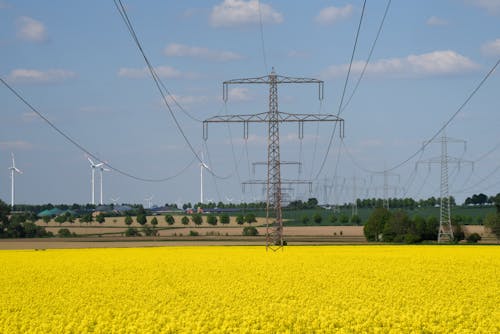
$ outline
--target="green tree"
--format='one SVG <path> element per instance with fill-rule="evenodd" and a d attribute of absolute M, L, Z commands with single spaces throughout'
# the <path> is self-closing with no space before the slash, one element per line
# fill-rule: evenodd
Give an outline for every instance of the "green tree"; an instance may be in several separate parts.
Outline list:
<path fill-rule="evenodd" d="M 301 218 L 301 220 L 302 224 L 307 225 L 309 222 L 310 218 L 307 214 L 303 214 Z"/>
<path fill-rule="evenodd" d="M 131 216 L 129 215 L 126 216 L 124 221 L 126 225 L 130 226 L 133 222 L 133 220 Z"/>
<path fill-rule="evenodd" d="M 382 207 L 377 207 L 379 208 L 374 209 L 372 213 L 367 220 L 364 226 L 364 235 L 368 241 L 380 241 L 383 230 L 385 225 L 388 221 L 391 216 L 391 214 L 387 209 Z"/>
<path fill-rule="evenodd" d="M 352 215 L 350 220 L 352 224 L 359 226 L 361 223 L 361 219 L 359 215 L 355 214 L 353 215 Z"/>
<path fill-rule="evenodd" d="M 93 217 L 91 213 L 88 213 L 84 214 L 80 219 L 79 218 L 80 222 L 89 223 L 93 222 Z"/>
<path fill-rule="evenodd" d="M 175 222 L 175 220 L 173 216 L 169 214 L 168 214 L 166 215 L 165 216 L 165 222 L 169 225 L 173 225 Z"/>
<path fill-rule="evenodd" d="M 193 214 L 191 218 L 191 219 L 195 225 L 201 225 L 203 223 L 203 219 L 201 214 Z"/>
<path fill-rule="evenodd" d="M 142 226 L 142 233 L 146 236 L 156 236 L 158 235 L 158 231 L 153 227 L 146 224 Z"/>
<path fill-rule="evenodd" d="M 147 223 L 147 219 L 145 214 L 138 214 L 136 218 L 137 222 L 142 226 L 143 226 Z"/>
<path fill-rule="evenodd" d="M 314 213 L 312 217 L 313 221 L 317 224 L 321 224 L 322 220 L 322 215 L 318 213 Z"/>
<path fill-rule="evenodd" d="M 60 237 L 67 238 L 67 237 L 71 237 L 72 235 L 69 229 L 65 228 L 60 228 L 62 229 L 59 229 L 57 234 L 59 238 Z"/>
<path fill-rule="evenodd" d="M 49 216 L 46 216 L 42 217 L 42 219 L 48 226 L 49 221 L 50 223 L 51 217 Z"/>
<path fill-rule="evenodd" d="M 136 228 L 130 227 L 125 231 L 125 236 L 130 237 L 137 236 L 141 236 L 141 234 Z"/>
<path fill-rule="evenodd" d="M 349 221 L 349 217 L 345 214 L 341 214 L 339 218 L 339 221 L 341 225 L 347 225 Z"/>
<path fill-rule="evenodd" d="M 245 218 L 244 216 L 240 214 L 240 215 L 237 216 L 236 219 L 237 224 L 241 225 L 245 222 Z"/>
<path fill-rule="evenodd" d="M 217 221 L 217 216 L 213 214 L 211 214 L 207 216 L 207 223 L 214 226 L 216 225 L 218 220 Z"/>
<path fill-rule="evenodd" d="M 500 239 L 500 214 L 498 213 L 492 213 L 487 216 L 486 217 L 484 221 L 484 226 L 490 230 L 492 234 L 494 234 L 497 239 Z"/>
<path fill-rule="evenodd" d="M 248 213 L 245 217 L 245 222 L 249 224 L 250 224 L 257 221 L 255 215 L 256 214 L 250 213 Z"/>
<path fill-rule="evenodd" d="M 56 222 L 60 224 L 64 223 L 66 220 L 66 216 L 64 215 L 60 215 L 58 216 L 54 219 L 55 221 Z"/>
<path fill-rule="evenodd" d="M 259 234 L 257 228 L 253 226 L 247 226 L 243 228 L 243 230 L 242 234 L 245 236 L 257 236 Z"/>
<path fill-rule="evenodd" d="M 228 224 L 230 223 L 230 219 L 229 215 L 225 214 L 223 214 L 219 216 L 220 223 L 224 225 Z"/>
<path fill-rule="evenodd" d="M 152 221 L 150 222 L 153 227 L 156 227 L 158 225 L 158 221 L 156 217 L 154 217 L 150 220 Z"/>
<path fill-rule="evenodd" d="M 99 213 L 96 217 L 95 219 L 97 223 L 98 222 L 100 224 L 104 223 L 105 221 L 105 215 L 103 213 Z"/>
<path fill-rule="evenodd" d="M 188 225 L 189 223 L 189 218 L 187 216 L 183 216 L 181 220 L 181 223 L 184 225 Z"/>
<path fill-rule="evenodd" d="M 335 225 L 338 219 L 336 215 L 332 213 L 329 217 L 330 224 L 331 222 L 334 226 Z"/>

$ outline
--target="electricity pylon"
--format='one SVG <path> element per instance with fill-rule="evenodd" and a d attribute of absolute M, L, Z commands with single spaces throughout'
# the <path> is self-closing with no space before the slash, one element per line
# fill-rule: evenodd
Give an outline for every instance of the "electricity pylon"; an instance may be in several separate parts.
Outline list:
<path fill-rule="evenodd" d="M 387 209 L 389 209 L 389 190 L 393 188 L 395 192 L 400 188 L 398 186 L 390 185 L 389 182 L 389 178 L 392 177 L 397 177 L 398 179 L 398 184 L 400 181 L 400 175 L 395 173 L 392 173 L 386 170 L 385 170 L 381 172 L 373 172 L 371 176 L 371 181 L 373 181 L 373 176 L 376 175 L 383 175 L 384 184 L 383 185 L 383 207 Z M 374 189 L 381 188 L 379 187 L 374 187 Z"/>
<path fill-rule="evenodd" d="M 448 165 L 452 163 L 457 164 L 459 169 L 462 164 L 471 164 L 473 169 L 473 162 L 459 158 L 449 156 L 447 150 L 447 143 L 464 143 L 464 154 L 466 150 L 466 141 L 460 139 L 456 139 L 448 137 L 443 133 L 442 137 L 431 142 L 432 143 L 439 143 L 441 146 L 441 152 L 440 156 L 424 160 L 417 161 L 417 166 L 422 163 L 426 163 L 430 166 L 432 164 L 440 164 L 440 218 L 438 234 L 438 243 L 445 242 L 450 242 L 454 239 L 452 226 L 451 223 L 451 215 L 450 200 L 448 176 Z"/>
<path fill-rule="evenodd" d="M 273 68 L 270 74 L 261 77 L 236 79 L 223 82 L 223 99 L 226 103 L 228 99 L 228 86 L 234 84 L 265 84 L 269 86 L 269 108 L 267 112 L 243 115 L 236 115 L 214 116 L 203 121 L 203 137 L 206 141 L 208 137 L 208 123 L 243 123 L 244 129 L 244 138 L 248 139 L 248 123 L 268 123 L 267 170 L 267 194 L 266 217 L 266 248 L 276 250 L 283 247 L 282 190 L 282 183 L 292 183 L 291 181 L 285 182 L 281 180 L 280 164 L 279 124 L 286 122 L 297 122 L 299 129 L 299 138 L 302 139 L 304 122 L 340 122 L 340 135 L 343 136 L 343 120 L 335 115 L 321 114 L 296 114 L 280 112 L 278 106 L 278 84 L 318 84 L 319 99 L 323 100 L 323 81 L 309 78 L 296 78 L 277 75 Z"/>

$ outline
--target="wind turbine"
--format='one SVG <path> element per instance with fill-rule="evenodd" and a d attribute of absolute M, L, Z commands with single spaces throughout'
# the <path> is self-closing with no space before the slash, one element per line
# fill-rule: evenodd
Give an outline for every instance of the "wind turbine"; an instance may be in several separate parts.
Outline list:
<path fill-rule="evenodd" d="M 91 189 L 92 193 L 91 198 L 91 204 L 95 205 L 95 169 L 100 167 L 103 166 L 104 162 L 103 164 L 102 162 L 97 164 L 89 157 L 87 157 L 88 161 L 90 162 L 91 168 Z"/>
<path fill-rule="evenodd" d="M 11 153 L 12 159 L 12 166 L 8 168 L 11 172 L 11 205 L 12 209 L 14 207 L 15 191 L 15 173 L 22 174 L 22 171 L 18 169 L 15 165 L 14 153 Z"/>
<path fill-rule="evenodd" d="M 151 209 L 152 205 L 152 201 L 154 196 L 152 195 L 149 197 L 144 199 L 144 202 L 145 200 L 148 204 L 148 208 Z"/>
<path fill-rule="evenodd" d="M 200 171 L 200 203 L 203 203 L 204 200 L 203 195 L 203 170 L 206 169 L 210 171 L 210 169 L 205 163 L 203 160 L 203 152 L 201 152 L 201 156 Z"/>
<path fill-rule="evenodd" d="M 116 206 L 120 197 L 115 198 L 111 197 L 110 198 L 110 199 L 114 206 Z"/>
<path fill-rule="evenodd" d="M 108 172 L 112 170 L 105 168 L 103 163 L 102 162 L 100 168 L 99 166 L 100 172 L 100 205 L 103 205 L 103 172 Z"/>

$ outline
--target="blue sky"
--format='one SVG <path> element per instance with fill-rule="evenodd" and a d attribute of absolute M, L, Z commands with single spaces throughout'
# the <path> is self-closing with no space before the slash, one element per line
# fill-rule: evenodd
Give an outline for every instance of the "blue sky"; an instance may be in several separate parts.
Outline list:
<path fill-rule="evenodd" d="M 210 124 L 208 141 L 203 143 L 201 120 L 220 114 L 245 114 L 267 111 L 267 88 L 263 86 L 233 86 L 227 105 L 222 102 L 222 82 L 229 79 L 264 76 L 274 67 L 279 75 L 319 78 L 325 81 L 325 100 L 318 102 L 316 88 L 311 85 L 279 86 L 280 111 L 296 113 L 337 113 L 363 1 L 261 1 L 260 8 L 263 29 L 261 34 L 258 1 L 219 0 L 210 1 L 123 1 L 146 53 L 167 88 L 193 119 L 174 106 L 174 112 L 189 141 L 197 152 L 204 151 L 205 162 L 220 178 L 204 173 L 205 201 L 247 201 L 263 199 L 261 186 L 241 188 L 241 181 L 266 178 L 264 167 L 258 166 L 253 174 L 252 163 L 266 160 L 266 124 L 251 125 L 249 140 L 243 140 L 241 125 Z M 165 178 L 184 172 L 166 182 L 139 182 L 112 171 L 104 174 L 104 201 L 119 197 L 119 202 L 145 203 L 145 197 L 154 196 L 154 204 L 196 202 L 200 199 L 200 167 L 164 105 L 141 56 L 112 1 L 2 1 L 0 5 L 0 76 L 57 126 L 102 160 L 117 168 L 141 178 Z M 392 2 L 379 40 L 360 86 L 342 114 L 346 128 L 343 146 L 336 135 L 322 172 L 319 167 L 326 155 L 332 124 L 306 125 L 304 140 L 298 140 L 296 125 L 281 126 L 281 159 L 303 163 L 301 170 L 293 165 L 282 166 L 282 177 L 290 179 L 314 179 L 312 194 L 306 186 L 294 186 L 287 190 L 289 198 L 304 199 L 317 196 L 321 202 L 348 202 L 353 195 L 353 177 L 357 177 L 356 190 L 358 197 L 382 197 L 383 175 L 367 173 L 391 168 L 408 158 L 448 120 L 500 57 L 500 0 L 399 1 Z M 90 167 L 85 155 L 53 130 L 2 85 L 0 89 L 0 171 L 0 199 L 10 202 L 10 153 L 15 153 L 17 167 L 24 173 L 16 177 L 16 203 L 90 203 Z M 446 129 L 447 136 L 467 140 L 467 150 L 460 144 L 449 144 L 449 155 L 476 162 L 473 167 L 450 165 L 450 191 L 459 201 L 474 193 L 496 194 L 500 191 L 499 78 L 498 69 Z M 435 144 L 393 172 L 399 175 L 389 176 L 390 196 L 439 197 L 439 165 L 415 164 L 440 155 L 440 146 Z M 387 2 L 368 0 L 346 95 L 350 95 L 366 59 Z"/>

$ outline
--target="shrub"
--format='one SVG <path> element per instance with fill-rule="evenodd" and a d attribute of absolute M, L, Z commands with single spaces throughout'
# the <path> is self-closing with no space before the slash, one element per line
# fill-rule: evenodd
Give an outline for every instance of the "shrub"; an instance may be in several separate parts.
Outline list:
<path fill-rule="evenodd" d="M 310 219 L 308 215 L 306 214 L 304 214 L 301 218 L 301 220 L 302 224 L 307 225 Z"/>
<path fill-rule="evenodd" d="M 255 215 L 256 214 L 250 213 L 248 213 L 245 217 L 245 222 L 249 224 L 250 224 L 257 221 Z"/>
<path fill-rule="evenodd" d="M 466 239 L 468 243 L 476 243 L 482 239 L 480 235 L 477 233 L 473 233 L 469 235 Z"/>
<path fill-rule="evenodd" d="M 245 221 L 245 219 L 243 215 L 238 215 L 236 218 L 236 220 L 237 224 L 242 225 Z"/>
<path fill-rule="evenodd" d="M 125 232 L 125 236 L 130 237 L 137 236 L 141 236 L 141 233 L 135 228 L 128 228 Z"/>
<path fill-rule="evenodd" d="M 195 225 L 201 225 L 203 221 L 202 215 L 200 214 L 193 214 L 191 219 Z"/>
<path fill-rule="evenodd" d="M 247 226 L 243 228 L 243 230 L 242 234 L 245 236 L 257 236 L 259 234 L 257 228 L 252 226 Z"/>
<path fill-rule="evenodd" d="M 166 215 L 165 216 L 165 220 L 168 225 L 173 225 L 175 222 L 175 220 L 173 216 L 169 214 L 168 214 Z"/>
<path fill-rule="evenodd" d="M 125 221 L 124 221 L 126 225 L 131 225 L 133 222 L 133 220 L 131 216 L 127 215 L 125 218 Z"/>
<path fill-rule="evenodd" d="M 199 232 L 191 230 L 189 232 L 189 236 L 199 236 Z"/>
<path fill-rule="evenodd" d="M 59 229 L 57 234 L 58 236 L 59 237 L 64 237 L 62 238 L 71 237 L 73 236 L 69 229 L 65 228 L 60 228 L 62 229 Z"/>
<path fill-rule="evenodd" d="M 217 216 L 213 214 L 211 214 L 207 216 L 207 223 L 214 226 L 216 225 L 218 220 L 217 221 Z"/>
<path fill-rule="evenodd" d="M 223 214 L 219 216 L 220 223 L 223 224 L 228 224 L 230 223 L 230 219 L 229 215 L 225 214 Z"/>
<path fill-rule="evenodd" d="M 158 231 L 153 227 L 146 225 L 144 225 L 142 229 L 142 233 L 143 232 L 145 236 L 156 236 L 158 235 Z"/>
<path fill-rule="evenodd" d="M 322 218 L 321 214 L 317 213 L 315 213 L 312 218 L 313 218 L 313 221 L 317 224 L 321 224 L 322 220 Z"/>

